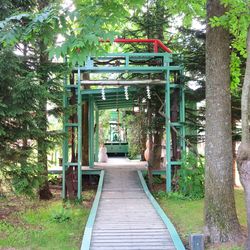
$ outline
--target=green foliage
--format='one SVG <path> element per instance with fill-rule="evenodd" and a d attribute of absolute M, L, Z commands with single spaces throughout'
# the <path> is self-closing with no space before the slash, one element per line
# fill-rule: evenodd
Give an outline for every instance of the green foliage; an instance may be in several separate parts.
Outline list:
<path fill-rule="evenodd" d="M 153 184 L 160 184 L 164 183 L 164 180 L 159 176 L 153 176 Z"/>
<path fill-rule="evenodd" d="M 165 192 L 162 192 L 162 195 L 156 195 L 156 198 L 162 208 L 167 214 L 171 221 L 173 221 L 182 239 L 187 239 L 191 233 L 202 233 L 204 229 L 204 199 L 195 200 L 187 199 L 185 196 L 181 197 L 180 194 L 174 193 L 170 193 L 169 195 L 165 195 Z M 246 210 L 244 198 L 244 194 L 243 190 L 235 190 L 235 197 L 237 214 L 241 225 L 245 228 L 247 224 Z M 225 247 L 221 247 L 217 246 L 216 249 L 234 250 L 235 249 L 244 249 L 243 247 L 241 248 L 231 247 L 231 245 L 225 245 Z M 205 249 L 210 249 L 209 247 Z"/>
<path fill-rule="evenodd" d="M 145 115 L 143 114 L 132 114 L 128 112 L 125 118 L 125 122 L 128 133 L 127 134 L 127 138 L 129 146 L 129 158 L 133 159 L 137 157 L 141 152 L 141 135 L 144 128 L 145 130 Z"/>
<path fill-rule="evenodd" d="M 41 166 L 35 164 L 29 163 L 31 164 L 27 163 L 26 164 L 19 167 L 11 166 L 11 171 L 9 172 L 10 176 L 12 176 L 11 182 L 14 189 L 17 194 L 24 194 L 31 197 L 35 197 L 36 193 L 37 188 L 38 189 L 40 182 L 39 173 L 40 175 Z"/>
<path fill-rule="evenodd" d="M 48 181 L 52 184 L 54 185 L 58 184 L 59 180 L 58 175 L 52 174 L 48 174 Z"/>
<path fill-rule="evenodd" d="M 61 223 L 68 222 L 71 218 L 72 215 L 70 214 L 70 210 L 66 208 L 64 208 L 62 207 L 61 211 L 57 212 L 56 212 L 52 215 L 52 219 L 54 222 Z"/>
<path fill-rule="evenodd" d="M 178 191 L 179 192 L 185 196 L 194 199 L 199 199 L 203 197 L 204 197 L 204 164 L 203 160 L 199 157 L 190 152 L 184 156 L 183 159 L 183 163 L 178 171 L 177 175 L 178 183 L 179 188 Z"/>
<path fill-rule="evenodd" d="M 32 70 L 28 67 L 23 57 L 15 55 L 11 50 L 3 49 L 0 52 L 0 162 L 1 166 L 0 170 L 13 186 L 16 193 L 24 193 L 27 195 L 32 195 L 37 187 L 41 179 L 40 171 L 42 170 L 41 165 L 37 164 L 35 150 L 37 149 L 36 140 L 42 140 L 45 151 L 61 138 L 61 134 L 54 131 L 46 131 L 47 121 L 45 121 L 45 128 L 39 126 L 41 119 L 43 119 L 45 111 L 40 104 L 48 99 L 54 105 L 48 112 L 49 115 L 59 116 L 62 109 L 60 108 L 61 104 L 62 96 L 61 78 L 63 74 L 58 72 L 63 68 L 58 65 L 48 65 L 44 66 L 39 73 Z M 40 85 L 39 74 L 46 71 L 53 75 L 47 81 Z M 34 64 L 36 64 L 37 57 L 33 54 L 29 62 L 32 69 L 32 59 Z"/>
<path fill-rule="evenodd" d="M 230 64 L 231 71 L 231 75 L 232 79 L 231 86 L 232 90 L 234 90 L 239 86 L 241 74 L 240 67 L 247 55 L 246 48 L 246 44 L 247 32 L 249 28 L 250 24 L 250 5 L 248 1 L 242 0 L 222 0 L 221 3 L 228 9 L 224 15 L 219 17 L 215 16 L 216 17 L 211 18 L 210 23 L 212 27 L 217 27 L 221 26 L 229 31 L 233 38 L 231 44 L 233 51 L 231 57 L 231 66 Z"/>
<path fill-rule="evenodd" d="M 71 206 L 67 208 L 63 208 L 62 202 L 56 201 L 43 202 L 35 200 L 36 201 L 30 201 L 30 209 L 26 209 L 21 213 L 14 213 L 9 221 L 1 220 L 0 223 L 0 234 L 4 237 L 0 237 L 0 244 L 1 248 L 30 249 L 48 249 L 69 250 L 67 249 L 78 250 L 82 239 L 83 229 L 89 216 L 89 209 L 83 206 Z M 57 214 L 60 219 L 54 219 L 53 216 Z M 67 213 L 71 217 L 67 221 Z M 93 194 L 90 198 L 93 199 Z M 64 209 L 65 211 L 61 213 Z"/>
<path fill-rule="evenodd" d="M 139 6 L 142 0 L 132 1 L 90 1 L 76 1 L 77 8 L 72 11 L 65 9 L 58 3 L 52 4 L 37 12 L 19 13 L 6 19 L 0 23 L 0 43 L 4 46 L 13 45 L 19 42 L 30 42 L 39 37 L 43 39 L 44 43 L 48 46 L 48 51 L 51 59 L 54 55 L 58 58 L 68 56 L 70 62 L 74 65 L 77 63 L 81 64 L 85 61 L 87 56 L 92 55 L 98 55 L 107 51 L 108 45 L 99 42 L 100 39 L 112 41 L 117 34 L 118 27 L 124 23 L 124 17 L 129 15 L 129 8 Z M 59 33 L 65 40 L 57 44 L 56 39 Z"/>

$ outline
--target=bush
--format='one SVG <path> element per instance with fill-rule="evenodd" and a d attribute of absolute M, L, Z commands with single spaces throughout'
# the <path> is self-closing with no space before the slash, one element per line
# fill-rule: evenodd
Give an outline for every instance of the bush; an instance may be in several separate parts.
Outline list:
<path fill-rule="evenodd" d="M 178 171 L 177 175 L 178 183 L 178 192 L 189 198 L 194 199 L 199 199 L 204 197 L 204 182 L 205 178 L 204 173 L 204 161 L 199 155 L 198 157 L 193 153 L 189 152 L 188 154 L 184 155 L 183 159 L 183 163 Z"/>
<path fill-rule="evenodd" d="M 52 216 L 52 220 L 55 222 L 59 223 L 68 222 L 71 218 L 70 212 L 69 209 L 65 208 L 62 208 L 62 210 L 53 214 Z"/>

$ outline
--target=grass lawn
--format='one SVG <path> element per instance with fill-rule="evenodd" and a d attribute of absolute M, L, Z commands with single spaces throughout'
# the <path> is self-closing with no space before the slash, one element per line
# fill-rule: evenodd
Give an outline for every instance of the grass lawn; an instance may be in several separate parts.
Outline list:
<path fill-rule="evenodd" d="M 175 225 L 176 228 L 184 242 L 187 242 L 188 236 L 192 233 L 202 233 L 203 229 L 204 221 L 203 217 L 204 203 L 204 199 L 192 201 L 187 200 L 183 200 L 172 197 L 172 198 L 162 195 L 158 196 L 156 195 L 157 200 L 163 209 Z M 244 194 L 242 190 L 235 190 L 235 195 L 237 211 L 238 217 L 241 225 L 245 228 L 247 224 L 246 217 L 246 210 L 244 200 Z M 244 248 L 241 246 L 231 246 L 227 245 L 223 246 L 222 245 L 215 248 L 216 247 L 207 249 L 234 250 L 240 250 Z"/>
<path fill-rule="evenodd" d="M 5 198 L 0 198 L 0 206 L 1 208 L 5 206 L 5 212 L 0 221 L 0 249 L 32 249 L 36 250 L 43 249 L 53 249 L 68 250 L 79 249 L 83 234 L 84 229 L 95 193 L 93 190 L 83 192 L 84 198 L 83 203 L 74 205 L 67 203 L 63 203 L 59 197 L 50 201 L 31 201 L 24 199 L 18 199 L 8 200 Z M 6 212 L 6 207 L 14 211 Z M 19 202 L 19 206 L 15 206 L 17 202 Z"/>

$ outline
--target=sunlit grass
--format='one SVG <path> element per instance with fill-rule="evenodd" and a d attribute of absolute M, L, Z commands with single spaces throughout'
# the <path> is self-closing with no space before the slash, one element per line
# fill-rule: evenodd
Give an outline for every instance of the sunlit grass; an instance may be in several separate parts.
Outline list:
<path fill-rule="evenodd" d="M 82 204 L 74 205 L 56 200 L 58 201 L 41 202 L 43 207 L 39 206 L 38 208 L 29 208 L 28 210 L 13 214 L 8 220 L 2 220 L 0 223 L 0 248 L 31 249 L 53 249 L 68 250 L 79 249 L 80 247 L 84 229 L 90 210 L 91 209 Z M 87 200 L 92 199 L 94 195 L 94 192 L 89 192 L 85 194 Z"/>
<path fill-rule="evenodd" d="M 181 238 L 187 241 L 188 237 L 191 233 L 202 233 L 204 225 L 204 199 L 198 200 L 187 200 L 177 199 L 176 197 L 158 196 L 157 200 L 163 209 L 170 218 L 174 224 L 181 236 Z M 237 212 L 238 217 L 241 225 L 246 227 L 247 223 L 246 216 L 246 210 L 244 198 L 244 194 L 242 190 L 235 190 L 235 196 Z M 227 247 L 223 247 L 215 248 L 222 250 L 226 249 L 235 250 L 240 250 L 244 248 L 240 247 L 231 247 L 225 246 Z"/>

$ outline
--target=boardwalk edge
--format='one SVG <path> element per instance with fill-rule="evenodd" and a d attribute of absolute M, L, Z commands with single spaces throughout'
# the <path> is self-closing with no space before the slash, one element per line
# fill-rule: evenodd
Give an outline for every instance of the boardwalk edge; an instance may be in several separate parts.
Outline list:
<path fill-rule="evenodd" d="M 185 248 L 174 226 L 170 220 L 160 206 L 153 196 L 150 192 L 145 181 L 141 170 L 137 170 L 138 175 L 144 191 L 146 194 L 151 203 L 155 209 L 157 213 L 161 218 L 164 223 L 168 229 L 174 244 L 177 250 L 185 250 Z"/>
<path fill-rule="evenodd" d="M 95 220 L 99 203 L 102 191 L 104 178 L 104 170 L 101 170 L 100 175 L 98 186 L 94 201 L 88 218 L 85 228 L 81 246 L 81 250 L 89 250 L 90 248 L 92 233 Z"/>

